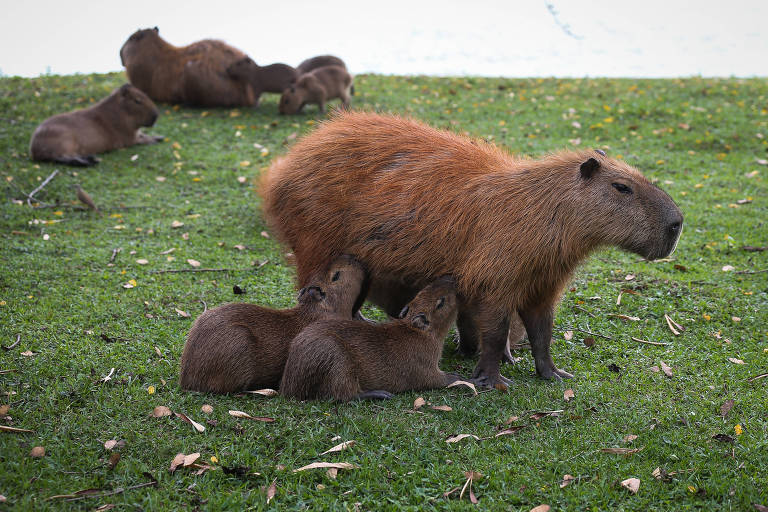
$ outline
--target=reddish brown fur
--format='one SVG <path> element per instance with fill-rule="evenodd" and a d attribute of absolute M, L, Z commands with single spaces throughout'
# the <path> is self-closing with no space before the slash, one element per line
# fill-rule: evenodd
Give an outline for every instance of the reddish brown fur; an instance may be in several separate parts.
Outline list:
<path fill-rule="evenodd" d="M 300 292 L 298 306 L 287 310 L 274 310 L 250 304 L 230 303 L 207 311 L 197 318 L 188 335 L 181 361 L 180 386 L 187 390 L 222 393 L 265 388 L 275 388 L 279 385 L 288 352 L 288 344 L 304 327 L 320 319 L 333 317 L 353 318 L 364 298 L 366 274 L 361 264 L 352 258 L 342 256 L 326 270 L 315 274 L 307 281 L 311 283 Z"/>
<path fill-rule="evenodd" d="M 331 320 L 314 323 L 302 331 L 291 343 L 280 388 L 283 395 L 301 399 L 332 399 L 347 401 L 370 393 L 394 393 L 443 387 L 461 377 L 443 372 L 438 367 L 443 347 L 443 340 L 456 316 L 455 282 L 450 277 L 439 279 L 420 292 L 408 306 L 399 319 L 382 324 L 374 324 L 351 320 Z"/>
<path fill-rule="evenodd" d="M 310 58 L 303 61 L 295 68 L 299 76 L 318 68 L 326 66 L 338 66 L 347 69 L 346 65 L 343 60 L 335 56 L 329 55 L 323 55 Z"/>
<path fill-rule="evenodd" d="M 245 57 L 232 64 L 226 69 L 229 76 L 236 80 L 242 81 L 250 87 L 255 100 L 255 106 L 258 106 L 260 95 L 264 92 L 281 93 L 293 83 L 297 79 L 298 75 L 297 71 L 292 67 L 288 65 L 280 63 L 271 64 L 266 66 L 259 66 L 250 57 Z"/>
<path fill-rule="evenodd" d="M 457 278 L 460 297 L 458 325 L 462 339 L 483 349 L 474 375 L 485 385 L 503 385 L 498 368 L 511 317 L 519 313 L 528 333 L 538 373 L 549 378 L 571 376 L 555 367 L 549 353 L 554 305 L 578 264 L 596 249 L 611 244 L 651 259 L 665 256 L 674 249 L 682 226 L 682 215 L 670 197 L 627 164 L 594 151 L 564 151 L 535 160 L 513 156 L 492 145 L 429 127 L 421 123 L 393 116 L 351 112 L 339 114 L 293 146 L 287 155 L 275 162 L 263 178 L 261 191 L 266 218 L 281 240 L 294 250 L 300 283 L 316 268 L 343 251 L 358 256 L 368 267 L 373 278 L 369 298 L 392 314 L 404 298 L 437 276 L 450 273 Z M 621 193 L 616 187 L 623 185 L 633 188 L 632 194 Z"/>
<path fill-rule="evenodd" d="M 341 98 L 344 109 L 349 107 L 352 84 L 352 77 L 345 69 L 338 66 L 323 66 L 300 76 L 295 84 L 284 90 L 278 107 L 281 114 L 293 114 L 301 111 L 306 103 L 317 104 L 320 111 L 325 112 L 325 102 L 335 98 Z"/>
<path fill-rule="evenodd" d="M 246 56 L 243 52 L 219 40 L 202 40 L 183 47 L 173 46 L 160 37 L 157 28 L 140 30 L 132 34 L 120 50 L 121 60 L 126 69 L 130 82 L 143 91 L 156 101 L 170 103 L 182 103 L 195 106 L 215 106 L 228 107 L 253 105 L 255 101 L 251 90 L 245 83 L 230 78 L 226 72 L 227 67 L 234 62 Z"/>
<path fill-rule="evenodd" d="M 158 115 L 157 108 L 150 98 L 138 89 L 129 84 L 125 84 L 91 107 L 53 116 L 47 119 L 37 127 L 31 138 L 30 145 L 30 155 L 33 160 L 44 161 L 53 161 L 79 166 L 95 164 L 99 160 L 92 155 L 138 144 L 152 144 L 163 140 L 163 136 L 150 136 L 142 133 L 139 128 L 154 125 Z"/>

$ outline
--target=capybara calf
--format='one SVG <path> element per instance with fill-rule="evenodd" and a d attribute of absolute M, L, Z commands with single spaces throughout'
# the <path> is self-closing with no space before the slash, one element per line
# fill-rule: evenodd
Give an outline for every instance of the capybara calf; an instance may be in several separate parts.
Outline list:
<path fill-rule="evenodd" d="M 323 66 L 300 76 L 295 83 L 283 91 L 279 106 L 279 113 L 284 114 L 294 114 L 302 110 L 305 104 L 310 103 L 317 104 L 320 112 L 325 112 L 325 102 L 335 98 L 340 98 L 344 108 L 348 108 L 350 100 L 352 81 L 352 77 L 344 68 L 337 66 Z"/>
<path fill-rule="evenodd" d="M 335 56 L 329 55 L 320 55 L 302 61 L 296 68 L 298 75 L 304 74 L 320 67 L 329 66 L 336 66 L 347 69 L 346 65 L 343 60 Z"/>
<path fill-rule="evenodd" d="M 246 56 L 243 52 L 219 40 L 202 40 L 183 47 L 177 47 L 170 44 L 160 37 L 156 28 L 139 30 L 130 36 L 120 50 L 121 62 L 125 66 L 129 81 L 156 101 L 206 107 L 222 107 L 251 106 L 255 101 L 250 89 L 245 83 L 232 79 L 226 72 L 227 67 L 234 62 Z"/>
<path fill-rule="evenodd" d="M 258 106 L 260 95 L 264 92 L 281 93 L 293 84 L 299 75 L 294 68 L 286 64 L 278 63 L 262 66 L 257 65 L 250 57 L 245 57 L 230 65 L 227 69 L 228 75 L 236 80 L 242 81 L 248 85 L 251 89 L 255 100 L 254 106 Z"/>
<path fill-rule="evenodd" d="M 455 284 L 451 277 L 446 276 L 436 280 L 420 292 L 401 312 L 398 319 L 382 324 L 374 324 L 352 320 L 328 320 L 315 323 L 304 329 L 291 343 L 280 387 L 281 394 L 301 399 L 335 399 L 341 401 L 368 398 L 388 398 L 394 393 L 443 387 L 459 379 L 457 375 L 442 372 L 438 367 L 443 348 L 443 340 L 455 319 L 457 310 Z"/>
<path fill-rule="evenodd" d="M 574 270 L 590 253 L 604 246 L 615 246 L 653 260 L 673 253 L 682 230 L 683 215 L 672 199 L 628 164 L 608 157 L 601 150 L 563 151 L 538 159 L 516 157 L 488 143 L 432 128 L 416 121 L 388 115 L 342 112 L 296 143 L 284 158 L 276 160 L 262 178 L 263 209 L 269 224 L 283 242 L 294 250 L 300 284 L 315 270 L 342 252 L 353 254 L 365 263 L 372 277 L 369 298 L 394 316 L 406 299 L 437 276 L 450 273 L 457 279 L 459 306 L 457 321 L 461 343 L 480 347 L 481 355 L 473 376 L 478 384 L 503 388 L 508 381 L 499 374 L 500 361 L 512 317 L 519 315 L 528 333 L 537 373 L 547 379 L 572 377 L 554 365 L 550 352 L 554 309 Z"/>
<path fill-rule="evenodd" d="M 326 269 L 316 273 L 308 279 L 308 284 L 299 293 L 297 306 L 287 310 L 274 310 L 250 304 L 230 303 L 207 311 L 197 318 L 188 334 L 181 361 L 180 385 L 183 389 L 207 392 L 223 393 L 265 388 L 275 388 L 279 385 L 288 352 L 288 344 L 304 327 L 320 319 L 334 317 L 352 319 L 364 300 L 366 289 L 366 273 L 359 261 L 347 256 L 340 256 Z"/>
<path fill-rule="evenodd" d="M 53 161 L 69 165 L 82 166 L 95 165 L 99 160 L 95 154 L 139 144 L 153 144 L 163 140 L 163 136 L 152 136 L 142 133 L 138 128 L 153 126 L 158 116 L 157 108 L 150 98 L 137 88 L 129 84 L 125 84 L 91 107 L 53 116 L 47 119 L 37 127 L 31 138 L 30 147 L 31 159 L 39 161 Z"/>

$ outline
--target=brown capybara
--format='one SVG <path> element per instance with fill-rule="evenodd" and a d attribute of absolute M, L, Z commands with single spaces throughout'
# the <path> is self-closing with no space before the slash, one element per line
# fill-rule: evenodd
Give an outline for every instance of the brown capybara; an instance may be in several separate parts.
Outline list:
<path fill-rule="evenodd" d="M 461 379 L 458 375 L 443 373 L 438 366 L 442 354 L 444 338 L 456 318 L 457 303 L 454 279 L 445 275 L 427 286 L 401 311 L 399 318 L 382 324 L 374 324 L 352 320 L 327 320 L 314 323 L 306 328 L 292 341 L 280 386 L 281 394 L 300 399 L 333 399 L 341 401 L 366 398 L 373 399 L 390 398 L 392 393 L 439 388 Z"/>
<path fill-rule="evenodd" d="M 234 79 L 245 82 L 251 88 L 255 101 L 254 106 L 258 106 L 260 95 L 264 92 L 281 93 L 293 83 L 297 80 L 298 74 L 294 68 L 286 64 L 278 63 L 262 66 L 257 65 L 250 57 L 245 57 L 230 65 L 227 69 L 228 75 Z"/>
<path fill-rule="evenodd" d="M 459 303 L 457 324 L 462 345 L 481 348 L 481 355 L 473 376 L 480 385 L 504 388 L 509 381 L 499 374 L 500 358 L 504 350 L 511 319 L 517 314 L 526 328 L 538 375 L 550 379 L 572 376 L 554 365 L 550 352 L 554 308 L 573 272 L 590 253 L 604 246 L 615 246 L 653 260 L 673 253 L 682 230 L 683 215 L 672 199 L 627 163 L 607 157 L 603 151 L 563 151 L 538 159 L 516 157 L 488 143 L 432 128 L 419 122 L 395 116 L 366 113 L 341 112 L 295 144 L 284 158 L 276 160 L 262 178 L 261 192 L 266 219 L 281 240 L 294 250 L 300 284 L 316 269 L 342 252 L 355 255 L 365 263 L 372 277 L 369 298 L 393 316 L 406 298 L 437 276 L 451 273 L 457 280 Z"/>
<path fill-rule="evenodd" d="M 193 106 L 218 107 L 250 106 L 254 104 L 254 99 L 250 89 L 245 83 L 232 79 L 226 72 L 227 67 L 234 62 L 246 56 L 243 52 L 219 40 L 202 40 L 183 47 L 177 47 L 170 44 L 160 37 L 157 27 L 139 30 L 130 36 L 120 50 L 121 61 L 125 67 L 130 82 L 156 101 L 168 103 L 180 103 Z"/>
<path fill-rule="evenodd" d="M 346 65 L 343 60 L 335 56 L 329 55 L 322 55 L 310 58 L 303 61 L 296 68 L 298 75 L 304 74 L 320 67 L 329 66 L 336 66 L 347 69 Z"/>
<path fill-rule="evenodd" d="M 163 140 L 163 136 L 152 136 L 142 133 L 139 128 L 153 126 L 158 116 L 158 110 L 150 98 L 137 88 L 129 84 L 125 84 L 91 107 L 53 116 L 47 119 L 36 128 L 30 140 L 30 154 L 32 159 L 38 161 L 52 161 L 75 166 L 87 166 L 96 164 L 99 160 L 95 154 L 139 144 L 153 144 Z"/>
<path fill-rule="evenodd" d="M 245 303 L 230 303 L 204 312 L 194 323 L 187 337 L 181 361 L 180 386 L 186 390 L 221 393 L 266 388 L 276 388 L 279 384 L 288 352 L 289 342 L 306 326 L 320 319 L 334 317 L 352 319 L 364 300 L 367 285 L 365 268 L 356 260 L 348 256 L 340 256 L 326 269 L 316 273 L 308 279 L 308 285 L 299 292 L 297 306 L 287 310 L 275 310 Z"/>
<path fill-rule="evenodd" d="M 320 112 L 325 112 L 325 102 L 335 98 L 340 98 L 344 108 L 348 108 L 350 100 L 352 81 L 352 77 L 345 69 L 338 66 L 324 66 L 313 70 L 300 76 L 295 83 L 283 91 L 278 109 L 281 114 L 294 114 L 300 112 L 306 103 L 317 104 Z"/>

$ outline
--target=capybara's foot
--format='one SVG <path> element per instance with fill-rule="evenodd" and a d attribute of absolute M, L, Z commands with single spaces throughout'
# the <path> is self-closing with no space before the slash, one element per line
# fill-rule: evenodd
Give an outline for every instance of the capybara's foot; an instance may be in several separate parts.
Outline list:
<path fill-rule="evenodd" d="M 472 382 L 477 386 L 488 388 L 496 389 L 500 391 L 506 391 L 512 383 L 512 381 L 503 376 L 499 373 L 498 369 L 494 372 L 484 370 L 480 368 L 476 368 L 473 374 Z"/>
<path fill-rule="evenodd" d="M 95 165 L 101 160 L 93 155 L 88 155 L 84 156 L 61 157 L 56 159 L 55 161 L 61 163 L 72 166 L 86 167 Z"/>
<path fill-rule="evenodd" d="M 550 380 L 556 380 L 560 381 L 564 379 L 572 379 L 574 376 L 570 373 L 564 370 L 559 369 L 553 365 L 541 369 L 537 369 L 537 372 L 540 377 Z"/>
<path fill-rule="evenodd" d="M 516 362 L 515 358 L 513 358 L 512 354 L 511 354 L 509 342 L 507 342 L 501 360 L 502 364 L 503 363 L 515 364 Z"/>
<path fill-rule="evenodd" d="M 359 394 L 354 398 L 357 400 L 387 400 L 393 398 L 393 394 L 387 391 L 383 390 L 369 390 Z"/>
<path fill-rule="evenodd" d="M 154 136 L 150 136 L 153 141 L 152 143 L 157 143 L 162 142 L 165 140 L 165 136 L 159 135 L 152 135 Z"/>

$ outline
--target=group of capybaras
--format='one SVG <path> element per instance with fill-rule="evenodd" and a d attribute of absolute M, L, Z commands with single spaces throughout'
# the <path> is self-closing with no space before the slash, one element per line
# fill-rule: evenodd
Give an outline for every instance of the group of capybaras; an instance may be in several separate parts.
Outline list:
<path fill-rule="evenodd" d="M 607 156 L 603 150 L 562 151 L 537 159 L 513 155 L 489 143 L 442 130 L 397 115 L 350 111 L 353 80 L 341 58 L 325 55 L 309 58 L 294 68 L 285 64 L 258 65 L 241 51 L 219 40 L 204 40 L 182 47 L 170 45 L 155 28 L 134 32 L 119 53 L 130 81 L 90 108 L 50 117 L 34 131 L 29 149 L 33 159 L 76 165 L 94 165 L 99 153 L 136 144 L 152 144 L 164 138 L 141 133 L 140 127 L 153 125 L 159 113 L 153 101 L 204 107 L 258 107 L 261 93 L 280 93 L 279 113 L 294 114 L 311 102 L 324 112 L 326 100 L 341 98 L 342 109 L 298 141 L 261 176 L 259 191 L 267 224 L 294 256 L 300 289 L 296 308 L 278 311 L 246 303 L 229 303 L 204 312 L 192 325 L 182 354 L 180 384 L 186 390 L 223 393 L 269 388 L 298 399 L 384 399 L 402 391 L 441 388 L 463 378 L 438 369 L 445 336 L 455 323 L 460 353 L 480 356 L 470 380 L 481 386 L 505 389 L 511 382 L 500 374 L 500 362 L 513 360 L 509 348 L 527 334 L 538 375 L 548 379 L 571 378 L 571 374 L 555 365 L 550 353 L 555 308 L 575 269 L 594 251 L 612 245 L 651 260 L 666 257 L 676 249 L 684 219 L 674 200 L 630 165 Z M 391 317 L 388 322 L 376 323 L 361 316 L 360 308 L 367 299 Z"/>

